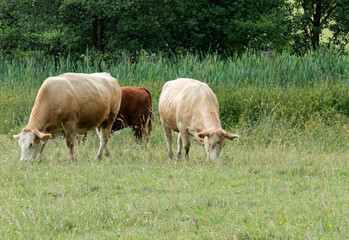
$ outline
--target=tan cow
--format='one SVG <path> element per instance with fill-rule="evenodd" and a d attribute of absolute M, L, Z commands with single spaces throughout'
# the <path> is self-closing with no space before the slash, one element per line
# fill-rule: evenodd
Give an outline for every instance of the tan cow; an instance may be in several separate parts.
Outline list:
<path fill-rule="evenodd" d="M 96 128 L 100 139 L 100 147 L 98 152 L 96 158 L 101 159 L 104 150 L 106 156 L 110 155 L 107 143 L 110 136 L 111 128 L 120 108 L 121 98 L 121 89 L 117 80 L 108 73 L 95 73 L 91 74 L 71 73 L 66 73 L 55 77 L 51 77 L 45 80 L 40 89 L 36 98 L 34 106 L 31 113 L 28 125 L 22 129 L 21 133 L 13 137 L 18 140 L 22 152 L 20 161 L 26 160 L 33 161 L 38 155 L 41 156 L 42 151 L 47 141 L 64 131 L 66 136 L 66 143 L 70 151 L 71 158 L 75 160 L 74 149 L 74 140 L 76 133 L 83 133 L 89 130 Z"/>
<path fill-rule="evenodd" d="M 208 85 L 199 81 L 191 79 L 180 78 L 179 79 L 166 82 L 162 90 L 159 101 L 159 110 L 161 122 L 164 130 L 165 138 L 167 144 L 169 157 L 172 158 L 173 155 L 171 141 L 171 130 L 178 132 L 178 145 L 177 158 L 181 158 L 181 153 L 182 145 L 184 145 L 186 159 L 189 157 L 189 150 L 190 146 L 189 135 L 193 136 L 194 140 L 201 145 L 205 147 L 208 159 L 218 160 L 221 148 L 225 145 L 226 139 L 232 140 L 240 136 L 224 131 L 221 127 L 219 116 L 219 108 L 217 98 Z"/>

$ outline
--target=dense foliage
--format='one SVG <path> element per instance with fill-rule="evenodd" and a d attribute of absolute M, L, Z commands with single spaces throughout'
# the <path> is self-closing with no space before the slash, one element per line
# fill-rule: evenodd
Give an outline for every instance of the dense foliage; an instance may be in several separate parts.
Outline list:
<path fill-rule="evenodd" d="M 141 0 L 118 1 L 108 0 L 0 0 L 0 50 L 9 53 L 21 54 L 34 50 L 41 50 L 47 53 L 56 55 L 72 53 L 79 55 L 85 52 L 87 48 L 114 55 L 123 52 L 135 53 L 141 50 L 152 52 L 208 51 L 224 53 L 241 52 L 248 48 L 263 49 L 283 49 L 290 48 L 294 51 L 299 51 L 309 47 L 317 47 L 320 43 L 320 36 L 324 28 L 329 28 L 334 33 L 329 41 L 339 44 L 346 45 L 348 38 L 348 0 L 299 0 L 295 1 L 275 0 L 252 1 L 248 0 L 223 0 L 219 1 L 207 0 L 171 0 L 161 1 L 151 0 L 147 1 Z"/>
<path fill-rule="evenodd" d="M 294 5 L 296 10 L 294 17 L 294 21 L 295 25 L 294 32 L 295 46 L 310 46 L 315 49 L 319 46 L 322 31 L 326 28 L 330 29 L 333 33 L 331 37 L 327 41 L 338 44 L 343 48 L 348 41 L 348 32 L 349 20 L 348 16 L 349 10 L 349 0 L 296 0 Z"/>

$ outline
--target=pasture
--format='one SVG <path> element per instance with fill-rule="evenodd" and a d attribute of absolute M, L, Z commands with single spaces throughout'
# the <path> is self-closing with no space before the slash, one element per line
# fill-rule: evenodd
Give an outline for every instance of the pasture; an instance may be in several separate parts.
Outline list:
<path fill-rule="evenodd" d="M 143 54 L 137 63 L 127 58 L 105 62 L 98 57 L 82 56 L 80 62 L 67 59 L 47 59 L 41 56 L 26 57 L 18 60 L 1 56 L 0 67 L 0 153 L 0 237 L 6 239 L 161 239 L 349 239 L 349 170 L 348 166 L 349 152 L 349 58 L 332 50 L 301 56 L 292 56 L 286 53 L 251 53 L 222 60 L 216 55 L 201 56 L 188 54 L 174 58 L 168 58 Z M 31 164 L 19 161 L 20 149 L 12 135 L 18 133 L 27 122 L 38 89 L 45 78 L 65 72 L 93 72 L 102 70 L 109 72 L 119 80 L 121 85 L 144 86 L 149 88 L 153 96 L 154 118 L 154 134 L 140 144 L 136 143 L 130 129 L 126 129 L 113 134 L 109 142 L 111 153 L 110 157 L 99 160 L 94 159 L 98 149 L 99 141 L 96 133 L 90 133 L 85 145 L 76 146 L 76 161 L 71 161 L 64 139 L 50 140 L 45 148 L 42 159 Z M 220 105 L 223 128 L 240 135 L 240 139 L 228 142 L 222 150 L 220 162 L 206 162 L 203 148 L 192 141 L 189 161 L 175 161 L 167 159 L 167 151 L 157 111 L 157 101 L 164 82 L 179 77 L 190 77 L 207 82 L 216 94 Z"/>

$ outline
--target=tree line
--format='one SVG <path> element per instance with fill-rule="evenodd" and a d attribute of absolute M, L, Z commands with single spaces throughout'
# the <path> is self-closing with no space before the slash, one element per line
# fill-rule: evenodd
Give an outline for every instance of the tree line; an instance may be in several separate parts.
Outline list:
<path fill-rule="evenodd" d="M 164 52 L 177 53 L 183 51 L 195 51 L 224 53 L 241 52 L 248 48 L 261 50 L 274 49 L 290 49 L 294 52 L 300 52 L 310 48 L 315 49 L 328 43 L 321 41 L 320 37 L 324 29 L 329 29 L 332 33 L 329 38 L 329 43 L 344 47 L 348 44 L 349 36 L 349 0 L 296 0 L 292 1 L 284 0 L 186 0 L 0 0 L 0 51 L 9 54 L 19 54 L 32 51 L 42 51 L 46 54 L 58 55 L 71 53 L 82 54 L 88 49 L 99 52 L 113 54 L 121 52 L 135 53 L 141 50 L 149 52 Z"/>

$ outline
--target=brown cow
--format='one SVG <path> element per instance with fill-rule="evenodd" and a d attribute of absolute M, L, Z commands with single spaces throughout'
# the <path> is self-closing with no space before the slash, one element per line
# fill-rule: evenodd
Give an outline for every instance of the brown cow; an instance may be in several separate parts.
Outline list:
<path fill-rule="evenodd" d="M 66 143 L 70 151 L 71 158 L 75 160 L 74 149 L 74 138 L 77 133 L 83 133 L 89 130 L 96 128 L 100 139 L 100 147 L 96 157 L 100 159 L 104 150 L 106 156 L 110 155 L 107 143 L 110 136 L 111 128 L 120 108 L 121 98 L 121 89 L 117 80 L 108 73 L 83 74 L 79 73 L 66 73 L 55 77 L 51 77 L 45 80 L 40 89 L 37 96 L 33 107 L 28 125 L 23 129 L 20 134 L 14 136 L 18 141 L 22 151 L 20 160 L 27 160 L 32 161 L 39 155 L 40 156 L 45 145 L 48 140 L 55 137 L 64 130 L 66 137 Z"/>
<path fill-rule="evenodd" d="M 122 129 L 126 127 L 132 127 L 134 135 L 138 141 L 142 141 L 142 133 L 148 136 L 152 133 L 152 122 L 151 118 L 152 114 L 152 110 L 151 95 L 148 89 L 144 87 L 121 87 L 122 93 L 122 97 L 120 109 L 117 117 L 112 127 L 112 130 L 115 131 Z M 148 121 L 148 132 L 146 132 L 146 125 Z"/>
<path fill-rule="evenodd" d="M 152 110 L 151 95 L 148 89 L 144 87 L 121 87 L 122 93 L 122 97 L 120 109 L 116 119 L 112 127 L 112 131 L 117 131 L 126 127 L 132 127 L 134 135 L 138 141 L 142 141 L 142 136 L 143 132 L 147 137 L 151 134 L 152 130 Z M 82 141 L 84 143 L 86 138 L 87 132 L 83 135 L 79 135 L 78 142 Z M 148 133 L 146 130 L 146 126 L 148 123 Z"/>
<path fill-rule="evenodd" d="M 181 154 L 182 145 L 184 145 L 186 158 L 189 158 L 189 150 L 190 146 L 189 135 L 193 136 L 194 140 L 205 147 L 208 159 L 218 160 L 221 148 L 225 145 L 226 139 L 232 140 L 240 136 L 224 131 L 221 127 L 219 116 L 219 108 L 217 98 L 208 85 L 197 80 L 181 78 L 176 80 L 168 81 L 163 87 L 159 101 L 159 110 L 161 122 L 164 130 L 165 138 L 167 144 L 169 157 L 172 158 L 171 131 L 179 132 L 178 137 L 178 145 L 177 158 L 180 158 Z"/>

